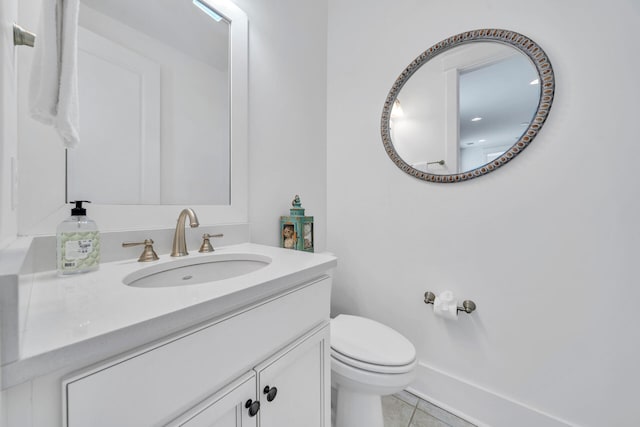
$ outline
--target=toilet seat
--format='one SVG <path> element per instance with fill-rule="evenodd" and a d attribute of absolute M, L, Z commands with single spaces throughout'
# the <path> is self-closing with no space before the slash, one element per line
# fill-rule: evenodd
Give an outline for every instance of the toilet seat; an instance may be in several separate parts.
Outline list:
<path fill-rule="evenodd" d="M 414 369 L 415 365 L 417 364 L 417 360 L 415 359 L 410 363 L 406 365 L 392 366 L 367 363 L 356 359 L 351 358 L 339 352 L 332 348 L 331 351 L 331 358 L 343 363 L 348 366 L 374 373 L 391 374 L 401 374 L 409 372 Z"/>
<path fill-rule="evenodd" d="M 415 346 L 399 333 L 387 326 L 370 319 L 361 317 L 342 314 L 331 320 L 331 357 L 349 366 L 371 372 L 379 373 L 400 374 L 410 372 L 417 364 Z"/>

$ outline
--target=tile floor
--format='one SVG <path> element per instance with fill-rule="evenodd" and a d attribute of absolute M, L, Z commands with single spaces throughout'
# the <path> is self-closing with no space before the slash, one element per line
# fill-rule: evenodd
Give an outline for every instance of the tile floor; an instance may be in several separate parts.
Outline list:
<path fill-rule="evenodd" d="M 384 427 L 475 427 L 474 425 L 444 410 L 405 391 L 392 396 L 386 396 L 382 398 L 383 405 Z"/>

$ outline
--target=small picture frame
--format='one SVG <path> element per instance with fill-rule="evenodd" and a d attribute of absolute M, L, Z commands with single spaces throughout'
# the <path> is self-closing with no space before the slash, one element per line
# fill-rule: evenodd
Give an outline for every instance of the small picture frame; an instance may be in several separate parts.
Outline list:
<path fill-rule="evenodd" d="M 298 240 L 298 233 L 297 228 L 295 223 L 291 222 L 283 222 L 281 225 L 281 247 L 288 249 L 296 249 Z"/>

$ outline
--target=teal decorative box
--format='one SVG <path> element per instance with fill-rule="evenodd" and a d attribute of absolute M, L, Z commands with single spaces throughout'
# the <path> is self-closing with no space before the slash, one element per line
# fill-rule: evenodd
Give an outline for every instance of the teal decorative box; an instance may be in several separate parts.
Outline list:
<path fill-rule="evenodd" d="M 280 243 L 281 247 L 291 249 L 314 252 L 314 239 L 313 216 L 304 216 L 305 209 L 301 207 L 300 197 L 296 195 L 292 202 L 292 207 L 289 216 L 280 216 Z"/>

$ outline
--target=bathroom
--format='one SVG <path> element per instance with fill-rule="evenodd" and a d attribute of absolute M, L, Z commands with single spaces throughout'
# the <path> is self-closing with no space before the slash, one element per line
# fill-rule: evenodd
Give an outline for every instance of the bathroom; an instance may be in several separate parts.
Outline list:
<path fill-rule="evenodd" d="M 640 335 L 636 327 L 633 302 L 640 297 L 633 266 L 638 254 L 640 199 L 634 165 L 639 154 L 635 122 L 638 113 L 640 59 L 636 56 L 640 7 L 638 0 L 535 2 L 496 0 L 471 1 L 353 0 L 279 1 L 233 0 L 246 13 L 249 22 L 246 216 L 196 209 L 203 224 L 247 223 L 250 242 L 279 247 L 278 219 L 287 214 L 292 196 L 299 193 L 305 208 L 315 219 L 315 251 L 335 253 L 339 263 L 332 274 L 331 315 L 346 313 L 372 318 L 400 332 L 415 345 L 418 358 L 417 376 L 409 391 L 479 426 L 635 426 L 640 415 L 635 386 L 640 380 Z M 468 181 L 451 184 L 428 183 L 401 172 L 386 155 L 380 134 L 380 119 L 386 96 L 401 71 L 425 49 L 454 34 L 478 28 L 505 28 L 528 36 L 543 48 L 553 66 L 556 82 L 554 104 L 542 130 L 522 155 L 490 174 Z M 16 113 L 13 77 L 3 76 L 1 119 L 0 248 L 8 247 L 18 234 L 55 234 L 55 223 L 45 231 L 38 206 L 58 203 L 60 188 L 48 177 L 46 161 L 63 155 L 60 145 L 20 139 L 17 122 L 25 119 Z M 37 27 L 37 17 L 22 7 L 24 0 L 2 1 L 2 66 L 27 53 L 25 48 L 13 49 L 8 24 L 14 21 L 29 29 Z M 438 318 L 423 301 L 424 291 L 448 291 L 477 303 L 478 310 L 453 322 Z M 38 164 L 18 162 L 17 200 L 12 200 L 11 158 L 20 160 L 25 153 L 41 153 Z M 152 228 L 169 228 L 184 205 L 153 221 Z M 103 229 L 126 231 L 127 223 L 109 224 L 107 218 L 95 218 Z M 600 149 L 612 145 L 622 158 Z"/>

